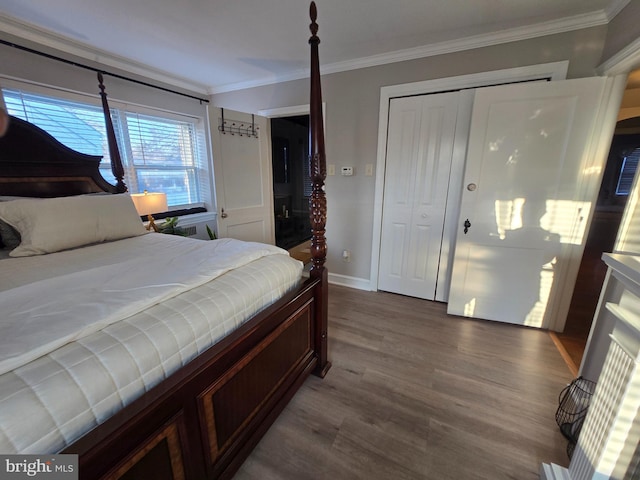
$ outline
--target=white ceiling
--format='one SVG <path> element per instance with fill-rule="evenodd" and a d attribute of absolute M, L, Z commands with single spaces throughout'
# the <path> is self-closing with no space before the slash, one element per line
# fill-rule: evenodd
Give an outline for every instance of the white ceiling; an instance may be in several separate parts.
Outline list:
<path fill-rule="evenodd" d="M 213 93 L 303 77 L 308 74 L 309 0 L 0 0 L 0 31 L 83 57 L 204 93 Z M 608 23 L 630 0 L 317 0 L 322 73 L 329 73 L 465 49 L 473 45 L 487 45 Z"/>

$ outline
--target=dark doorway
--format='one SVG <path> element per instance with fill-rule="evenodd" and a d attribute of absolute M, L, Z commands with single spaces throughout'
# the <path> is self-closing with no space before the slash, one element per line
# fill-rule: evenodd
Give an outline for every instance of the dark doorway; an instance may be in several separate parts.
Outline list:
<path fill-rule="evenodd" d="M 276 246 L 286 249 L 291 249 L 310 239 L 309 198 L 311 191 L 308 156 L 309 115 L 277 118 L 271 119 L 272 158 Z"/>
<path fill-rule="evenodd" d="M 634 179 L 640 155 L 640 117 L 618 122 L 611 147 L 579 270 L 564 331 L 556 335 L 566 354 L 566 361 L 576 375 L 580 365 L 606 273 L 606 266 L 601 259 L 603 253 L 613 251 L 622 217 Z"/>

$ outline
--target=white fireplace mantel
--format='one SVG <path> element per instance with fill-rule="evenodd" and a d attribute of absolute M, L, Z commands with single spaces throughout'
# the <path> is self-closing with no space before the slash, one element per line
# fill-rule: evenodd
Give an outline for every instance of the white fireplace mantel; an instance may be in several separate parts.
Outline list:
<path fill-rule="evenodd" d="M 580 371 L 580 375 L 597 383 L 569 468 L 546 464 L 541 465 L 540 479 L 549 480 L 598 480 L 611 479 L 622 480 L 639 478 L 640 468 L 640 256 L 623 254 L 604 254 L 603 259 L 609 267 L 592 326 Z"/>

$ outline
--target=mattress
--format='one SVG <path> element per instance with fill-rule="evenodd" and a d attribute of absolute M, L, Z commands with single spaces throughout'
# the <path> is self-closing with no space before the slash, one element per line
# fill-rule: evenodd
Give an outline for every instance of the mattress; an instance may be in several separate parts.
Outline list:
<path fill-rule="evenodd" d="M 3 454 L 18 453 L 53 453 L 58 452 L 160 382 L 239 326 L 249 318 L 300 284 L 302 264 L 285 254 L 272 254 L 259 258 L 232 270 L 223 272 L 214 279 L 145 307 L 136 313 L 65 344 L 0 376 L 0 450 Z M 170 238 L 165 235 L 147 235 L 140 237 L 36 257 L 0 260 L 0 291 L 28 286 L 32 283 L 137 258 L 149 251 L 149 242 L 201 242 L 197 240 Z M 161 257 L 149 261 L 162 262 Z"/>

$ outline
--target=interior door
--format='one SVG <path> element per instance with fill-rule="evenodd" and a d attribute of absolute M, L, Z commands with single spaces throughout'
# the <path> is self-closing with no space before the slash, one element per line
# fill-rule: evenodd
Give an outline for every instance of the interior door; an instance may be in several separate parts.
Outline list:
<path fill-rule="evenodd" d="M 213 107 L 210 111 L 210 121 L 215 132 L 212 139 L 213 158 L 218 216 L 218 233 L 220 237 L 230 237 L 248 241 L 253 241 L 274 244 L 274 229 L 271 161 L 269 143 L 270 136 L 268 118 Z"/>
<path fill-rule="evenodd" d="M 380 254 L 378 289 L 431 300 L 435 300 L 450 171 L 451 167 L 458 106 L 458 92 L 392 99 L 390 104 Z"/>
<path fill-rule="evenodd" d="M 571 297 L 572 281 L 581 257 L 587 220 L 596 197 L 599 180 L 605 159 L 594 155 L 593 138 L 598 138 L 604 121 L 615 122 L 615 118 L 605 119 L 600 110 L 606 81 L 603 77 L 556 82 L 510 85 L 477 90 L 474 103 L 448 308 L 447 313 L 537 327 L 548 327 L 552 311 L 557 313 L 559 303 Z"/>

